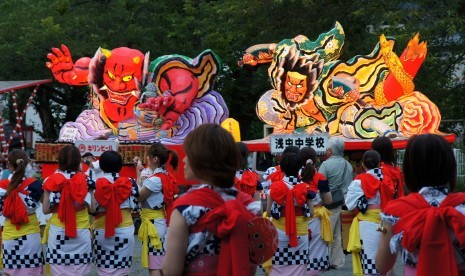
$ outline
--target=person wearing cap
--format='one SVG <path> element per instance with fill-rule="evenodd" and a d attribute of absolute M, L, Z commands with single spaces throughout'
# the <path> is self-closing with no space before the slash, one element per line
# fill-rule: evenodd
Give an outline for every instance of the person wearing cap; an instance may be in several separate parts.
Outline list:
<path fill-rule="evenodd" d="M 96 179 L 102 177 L 104 173 L 103 172 L 100 168 L 99 162 L 94 155 L 90 152 L 86 152 L 82 157 L 82 161 L 89 167 L 87 171 L 85 173 L 91 180 L 96 181 Z"/>
<path fill-rule="evenodd" d="M 96 158 L 94 156 L 91 152 L 87 152 L 82 155 L 82 162 L 83 162 L 87 165 L 89 166 L 92 162 L 96 161 Z"/>

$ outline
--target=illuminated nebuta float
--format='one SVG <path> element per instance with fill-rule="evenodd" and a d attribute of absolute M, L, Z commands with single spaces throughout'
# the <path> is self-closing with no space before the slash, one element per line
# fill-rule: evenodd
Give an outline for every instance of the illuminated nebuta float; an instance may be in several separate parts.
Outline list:
<path fill-rule="evenodd" d="M 51 61 L 46 64 L 58 81 L 71 85 L 91 85 L 91 108 L 82 112 L 74 122 L 67 122 L 61 130 L 59 140 L 69 140 L 72 132 L 71 140 L 82 140 L 105 139 L 112 135 L 123 141 L 131 140 L 148 141 L 156 139 L 173 143 L 181 143 L 184 137 L 194 128 L 203 123 L 220 123 L 228 117 L 229 112 L 223 98 L 212 87 L 221 68 L 221 61 L 213 51 L 206 50 L 193 59 L 179 55 L 171 55 L 161 56 L 149 64 L 149 53 L 144 54 L 138 50 L 124 47 L 108 50 L 99 48 L 92 59 L 87 57 L 81 58 L 74 63 L 68 48 L 62 44 L 61 49 L 55 48 L 46 57 Z"/>
<path fill-rule="evenodd" d="M 345 36 L 341 25 L 337 21 L 335 27 L 328 32 L 320 35 L 314 42 L 302 35 L 276 43 L 255 45 L 248 49 L 239 63 L 240 66 L 257 66 L 261 64 L 270 63 L 268 71 L 273 89 L 269 90 L 259 99 L 256 109 L 257 114 L 262 121 L 274 127 L 274 133 L 304 132 L 311 133 L 328 133 L 332 135 L 340 135 L 349 139 L 371 139 L 379 136 L 398 137 L 407 137 L 422 133 L 437 133 L 441 117 L 437 106 L 421 93 L 415 90 L 413 80 L 426 56 L 427 46 L 425 42 L 420 43 L 418 34 L 411 40 L 400 57 L 393 52 L 394 40 L 383 35 L 371 54 L 356 56 L 346 62 L 338 60 L 344 41 Z"/>

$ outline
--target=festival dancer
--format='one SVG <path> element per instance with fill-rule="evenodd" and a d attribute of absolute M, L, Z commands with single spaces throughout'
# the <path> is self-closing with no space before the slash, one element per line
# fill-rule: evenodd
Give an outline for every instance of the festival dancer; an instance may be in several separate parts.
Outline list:
<path fill-rule="evenodd" d="M 379 274 L 375 266 L 375 257 L 380 237 L 380 233 L 376 231 L 380 224 L 380 207 L 382 202 L 381 197 L 381 185 L 382 173 L 380 167 L 380 156 L 376 151 L 371 150 L 364 152 L 362 163 L 367 173 L 358 174 L 349 186 L 345 202 L 348 210 L 357 210 L 358 213 L 353 220 L 350 230 L 347 250 L 352 253 L 353 271 L 354 275 L 374 275 Z"/>
<path fill-rule="evenodd" d="M 404 190 L 404 183 L 403 176 L 402 172 L 396 163 L 392 141 L 387 137 L 381 136 L 374 139 L 372 143 L 372 149 L 376 151 L 380 154 L 381 160 L 381 168 L 383 176 L 382 183 L 382 202 L 381 209 L 383 210 L 390 200 L 395 199 L 401 197 L 405 195 Z"/>
<path fill-rule="evenodd" d="M 39 222 L 35 212 L 40 204 L 40 199 L 43 193 L 41 188 L 42 183 L 33 178 L 25 178 L 25 170 L 28 160 L 25 150 L 15 149 L 8 154 L 8 170 L 12 172 L 8 178 L 0 181 L 0 210 L 5 219 L 2 235 L 3 272 L 7 275 L 21 275 L 28 276 L 41 275 L 43 268 L 43 261 Z"/>
<path fill-rule="evenodd" d="M 278 248 L 272 260 L 270 275 L 306 275 L 308 260 L 308 218 L 312 216 L 313 212 L 313 205 L 312 200 L 315 196 L 315 192 L 307 190 L 307 184 L 299 181 L 299 171 L 302 167 L 297 154 L 293 153 L 287 153 L 283 155 L 280 164 L 280 168 L 285 175 L 283 179 L 272 183 L 270 187 L 270 196 L 267 203 L 267 214 L 274 219 L 272 221 L 278 230 Z"/>
<path fill-rule="evenodd" d="M 131 270 L 133 252 L 134 250 L 134 228 L 131 211 L 137 208 L 137 201 L 136 199 L 139 195 L 138 187 L 135 181 L 128 177 L 123 177 L 119 175 L 123 162 L 121 155 L 115 151 L 104 151 L 100 157 L 99 162 L 99 166 L 103 172 L 103 177 L 98 178 L 96 181 L 95 191 L 91 192 L 93 196 L 93 203 L 90 209 L 94 216 L 93 232 L 94 236 L 93 245 L 93 259 L 97 269 L 98 275 L 102 276 L 119 275 L 129 275 Z"/>
<path fill-rule="evenodd" d="M 422 135 L 414 136 L 408 141 L 403 162 L 403 171 L 406 185 L 410 193 L 406 196 L 390 202 L 381 215 L 382 225 L 379 230 L 381 235 L 378 251 L 376 257 L 376 268 L 383 273 L 389 271 L 395 264 L 398 252 L 401 254 L 404 265 L 404 275 L 424 275 L 428 276 L 437 275 L 465 275 L 465 193 L 454 192 L 457 179 L 457 165 L 451 146 L 443 137 L 433 134 L 424 134 Z"/>
<path fill-rule="evenodd" d="M 95 183 L 79 170 L 81 162 L 81 156 L 78 148 L 73 145 L 66 145 L 59 151 L 58 158 L 58 170 L 44 181 L 43 187 L 44 193 L 42 205 L 44 214 L 53 213 L 44 232 L 43 243 L 47 243 L 46 262 L 50 264 L 50 268 L 52 275 L 88 275 L 91 269 L 92 255 L 90 227 L 88 209 L 91 203 L 91 196 L 88 192 L 89 187 L 93 187 Z"/>
<path fill-rule="evenodd" d="M 282 180 L 285 176 L 281 169 L 279 165 L 275 166 L 274 166 L 267 169 L 264 174 L 263 177 L 265 180 L 262 184 L 263 189 L 266 194 L 269 195 L 269 188 L 272 182 Z M 289 146 L 284 149 L 284 150 L 282 154 L 283 155 L 287 153 L 296 153 L 296 155 L 299 151 L 299 148 L 295 146 Z"/>
<path fill-rule="evenodd" d="M 236 170 L 240 168 L 240 154 L 232 136 L 218 124 L 203 124 L 188 134 L 184 142 L 184 149 L 186 153 L 184 160 L 184 167 L 185 179 L 194 180 L 204 184 L 192 188 L 185 194 L 176 200 L 172 215 L 168 234 L 166 255 L 163 267 L 163 275 L 228 275 L 254 275 L 256 267 L 249 259 L 248 223 L 249 219 L 258 217 L 260 213 L 260 203 L 254 200 L 248 195 L 233 188 Z"/>
<path fill-rule="evenodd" d="M 312 147 L 304 147 L 298 152 L 299 161 L 302 166 L 300 174 L 302 182 L 306 183 L 308 190 L 316 194 L 313 200 L 314 208 L 314 215 L 310 218 L 308 223 L 309 239 L 309 244 L 308 251 L 309 261 L 307 269 L 307 275 L 316 275 L 325 270 L 329 269 L 330 265 L 329 260 L 329 245 L 333 240 L 332 229 L 330 219 L 331 212 L 321 204 L 330 204 L 332 200 L 330 189 L 326 177 L 317 171 L 315 166 L 317 159 L 317 153 Z"/>
<path fill-rule="evenodd" d="M 235 182 L 235 186 L 237 189 L 250 195 L 256 200 L 260 200 L 260 193 L 263 189 L 259 180 L 259 175 L 254 171 L 248 167 L 248 163 L 247 159 L 248 155 L 248 149 L 246 144 L 242 142 L 237 142 L 236 145 L 237 145 L 241 155 L 241 169 L 236 172 Z"/>
<path fill-rule="evenodd" d="M 262 184 L 262 188 L 267 200 L 267 205 L 269 201 L 269 192 L 271 183 L 277 181 L 282 181 L 285 176 L 284 172 L 282 172 L 280 165 L 270 167 L 264 172 L 263 178 L 266 180 L 260 184 Z M 293 153 L 297 154 L 300 149 L 295 146 L 287 146 L 284 150 L 280 158 L 285 154 L 289 153 Z M 272 265 L 272 259 L 268 259 L 264 264 L 263 262 L 262 267 L 265 271 L 268 276 Z M 266 206 L 265 208 L 264 217 L 269 217 L 266 211 Z"/>
<path fill-rule="evenodd" d="M 148 268 L 150 275 L 160 275 L 165 252 L 163 246 L 171 214 L 172 213 L 174 200 L 179 191 L 177 187 L 176 180 L 173 170 L 176 170 L 178 166 L 178 156 L 176 152 L 168 148 L 161 143 L 155 142 L 150 147 L 148 151 L 148 168 L 153 171 L 153 175 L 143 181 L 140 190 L 139 200 L 141 207 L 141 218 L 142 222 L 139 231 L 138 236 L 142 243 L 142 248 L 141 259 L 143 267 Z"/>

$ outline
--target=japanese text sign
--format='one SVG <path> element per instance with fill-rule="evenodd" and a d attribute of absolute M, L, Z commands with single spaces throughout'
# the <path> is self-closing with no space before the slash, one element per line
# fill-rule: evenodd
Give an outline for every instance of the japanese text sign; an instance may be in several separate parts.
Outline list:
<path fill-rule="evenodd" d="M 81 154 L 81 155 L 87 152 L 91 153 L 95 156 L 99 156 L 104 152 L 110 150 L 117 151 L 117 145 L 116 141 L 112 140 L 90 140 L 86 141 L 82 140 L 75 140 L 75 145 L 79 150 Z"/>
<path fill-rule="evenodd" d="M 62 136 L 60 138 L 61 140 L 68 141 L 75 141 L 76 134 L 78 133 L 78 129 L 74 128 L 65 127 Z"/>
<path fill-rule="evenodd" d="M 319 154 L 325 154 L 326 149 L 329 137 L 329 135 L 325 134 L 312 134 L 302 133 L 300 134 L 274 134 L 270 135 L 270 150 L 272 154 L 281 154 L 285 148 L 291 146 L 295 146 L 299 148 L 307 147 L 311 147 Z"/>

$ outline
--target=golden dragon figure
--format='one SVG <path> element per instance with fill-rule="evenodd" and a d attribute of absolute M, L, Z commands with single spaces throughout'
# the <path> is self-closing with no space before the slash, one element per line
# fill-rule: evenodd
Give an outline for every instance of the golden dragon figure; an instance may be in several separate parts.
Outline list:
<path fill-rule="evenodd" d="M 390 72 L 395 78 L 401 86 L 403 90 L 403 95 L 407 95 L 413 92 L 415 87 L 413 80 L 413 76 L 408 73 L 404 67 L 400 59 L 392 50 L 392 44 L 389 43 L 384 35 L 381 35 L 380 40 L 380 46 L 381 52 L 383 56 L 384 61 Z M 386 92 L 389 93 L 389 91 L 384 91 L 384 80 L 376 85 L 375 92 L 375 100 L 376 104 L 380 105 L 387 104 L 388 100 L 386 98 Z"/>

